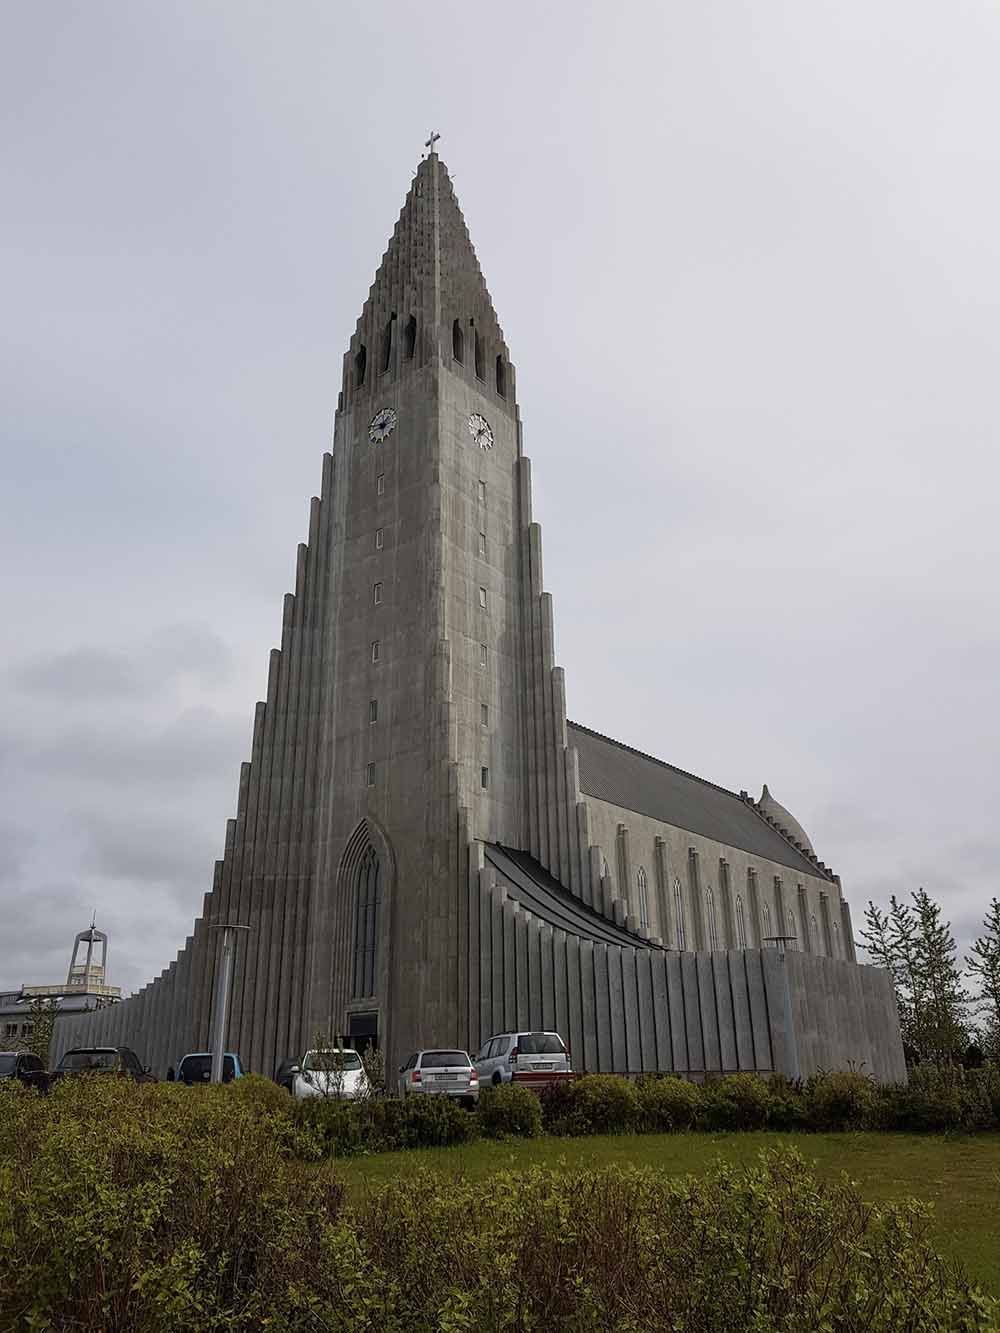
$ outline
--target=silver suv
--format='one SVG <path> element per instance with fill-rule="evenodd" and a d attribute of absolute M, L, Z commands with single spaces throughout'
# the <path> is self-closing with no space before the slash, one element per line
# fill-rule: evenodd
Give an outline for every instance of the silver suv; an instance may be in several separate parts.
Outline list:
<path fill-rule="evenodd" d="M 478 1100 L 479 1088 L 479 1076 L 467 1052 L 460 1050 L 435 1049 L 415 1052 L 399 1070 L 398 1089 L 400 1096 L 435 1094 L 459 1098 L 466 1106 L 474 1106 Z"/>
<path fill-rule="evenodd" d="M 486 1042 L 473 1059 L 482 1084 L 497 1084 L 510 1081 L 515 1073 L 533 1073 L 570 1072 L 569 1054 L 560 1036 L 554 1032 L 522 1032 L 495 1035 Z"/>

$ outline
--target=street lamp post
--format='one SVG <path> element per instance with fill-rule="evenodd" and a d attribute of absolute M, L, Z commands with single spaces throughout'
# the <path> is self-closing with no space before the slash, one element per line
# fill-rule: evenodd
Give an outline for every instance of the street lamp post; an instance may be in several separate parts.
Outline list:
<path fill-rule="evenodd" d="M 217 969 L 213 1009 L 211 1083 L 222 1083 L 228 1021 L 228 1015 L 236 937 L 235 932 L 241 930 L 249 931 L 251 926 L 232 923 L 215 923 L 209 928 L 222 930 L 222 939 L 220 965 Z"/>

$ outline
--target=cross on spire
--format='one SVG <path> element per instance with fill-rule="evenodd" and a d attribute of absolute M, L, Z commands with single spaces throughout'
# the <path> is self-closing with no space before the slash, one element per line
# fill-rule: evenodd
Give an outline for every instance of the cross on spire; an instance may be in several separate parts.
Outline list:
<path fill-rule="evenodd" d="M 435 144 L 441 137 L 439 133 L 432 131 L 424 146 L 429 149 L 431 155 L 436 155 Z"/>

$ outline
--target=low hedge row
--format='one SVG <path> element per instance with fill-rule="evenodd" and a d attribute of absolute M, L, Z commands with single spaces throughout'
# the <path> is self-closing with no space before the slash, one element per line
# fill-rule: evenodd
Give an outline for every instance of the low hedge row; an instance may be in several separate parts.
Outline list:
<path fill-rule="evenodd" d="M 834 1072 L 794 1083 L 777 1075 L 767 1079 L 743 1072 L 695 1084 L 672 1076 L 652 1076 L 632 1081 L 615 1075 L 591 1074 L 543 1089 L 540 1095 L 513 1083 L 483 1090 L 474 1116 L 443 1098 L 390 1099 L 353 1104 L 317 1099 L 294 1104 L 275 1096 L 262 1079 L 261 1095 L 270 1107 L 290 1118 L 290 1143 L 295 1156 L 316 1157 L 459 1143 L 477 1135 L 531 1137 L 541 1133 L 566 1136 L 600 1134 L 759 1130 L 839 1131 L 880 1130 L 975 1132 L 1000 1129 L 1000 1068 L 988 1065 L 980 1069 L 921 1067 L 913 1071 L 908 1085 L 881 1086 L 857 1072 Z M 257 1080 L 244 1080 L 244 1095 L 252 1095 Z"/>
<path fill-rule="evenodd" d="M 537 1169 L 468 1181 L 432 1173 L 368 1190 L 352 1205 L 332 1170 L 317 1171 L 289 1156 L 288 1133 L 326 1133 L 345 1108 L 322 1102 L 291 1112 L 261 1082 L 196 1090 L 99 1078 L 67 1081 L 45 1099 L 18 1088 L 0 1094 L 0 1329 L 103 1330 L 112 1333 L 255 1329 L 398 1333 L 413 1330 L 665 1330 L 799 1333 L 802 1329 L 880 1333 L 944 1330 L 984 1333 L 996 1327 L 997 1305 L 933 1252 L 923 1205 L 871 1207 L 848 1181 L 819 1182 L 794 1152 L 767 1153 L 750 1169 L 717 1168 L 706 1176 L 675 1179 L 651 1169 Z M 607 1127 L 606 1110 L 646 1099 L 672 1118 L 678 1086 L 664 1079 L 656 1092 L 592 1079 L 578 1082 L 575 1109 Z M 416 1100 L 357 1110 L 388 1134 L 409 1133 L 423 1116 L 436 1134 L 456 1120 L 445 1101 Z M 502 1108 L 528 1115 L 525 1089 L 504 1089 L 483 1102 L 484 1124 Z"/>

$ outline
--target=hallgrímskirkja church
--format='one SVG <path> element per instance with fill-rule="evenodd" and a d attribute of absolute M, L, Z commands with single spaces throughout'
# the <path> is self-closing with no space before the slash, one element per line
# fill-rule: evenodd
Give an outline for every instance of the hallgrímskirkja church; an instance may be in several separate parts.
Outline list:
<path fill-rule="evenodd" d="M 553 602 L 543 588 L 541 530 L 534 517 L 513 366 L 450 180 L 432 142 L 415 176 L 345 356 L 333 439 L 283 612 L 280 648 L 271 652 L 266 699 L 256 706 L 250 760 L 242 765 L 236 811 L 200 915 L 181 951 L 161 974 L 123 1004 L 61 1021 L 57 1045 L 126 1044 L 161 1075 L 187 1051 L 206 1050 L 221 923 L 241 923 L 227 1045 L 264 1075 L 308 1046 L 317 1028 L 385 1046 L 389 1068 L 421 1045 L 478 1048 L 490 1034 L 525 1028 L 559 1030 L 578 1069 L 622 1071 L 781 1071 L 794 1075 L 855 1064 L 883 1079 L 906 1076 L 890 976 L 856 962 L 849 911 L 837 876 L 819 860 L 803 828 L 766 791 L 759 800 L 723 789 L 566 719 L 564 673 L 553 661 Z"/>

